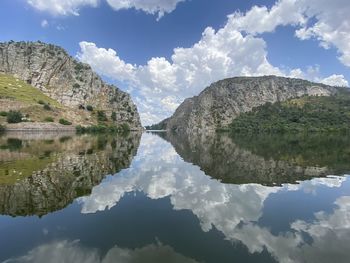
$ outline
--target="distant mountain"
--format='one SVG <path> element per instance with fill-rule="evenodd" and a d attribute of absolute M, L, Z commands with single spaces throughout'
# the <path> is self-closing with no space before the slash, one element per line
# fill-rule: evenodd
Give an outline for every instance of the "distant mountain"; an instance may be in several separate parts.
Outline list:
<path fill-rule="evenodd" d="M 141 125 L 140 118 L 135 105 L 131 99 L 130 95 L 114 86 L 107 84 L 95 73 L 94 73 L 89 65 L 81 63 L 67 54 L 65 50 L 57 46 L 40 42 L 11 42 L 0 43 L 0 61 L 1 85 L 2 93 L 20 88 L 24 92 L 28 91 L 23 85 L 17 86 L 10 82 L 20 80 L 24 81 L 27 85 L 26 87 L 32 86 L 42 92 L 44 96 L 48 97 L 56 102 L 57 109 L 61 105 L 64 110 L 66 119 L 74 124 L 92 124 L 96 123 L 98 117 L 96 112 L 101 111 L 111 123 L 120 124 L 127 123 L 131 129 L 142 129 Z M 30 106 L 33 101 L 39 102 L 39 98 L 33 92 L 33 97 L 25 102 L 31 102 L 24 105 L 23 101 L 15 96 L 2 95 L 0 98 L 0 105 L 11 105 L 11 110 L 19 110 L 24 107 Z M 8 84 L 4 79 L 12 77 Z M 0 109 L 2 111 L 7 109 Z"/>
<path fill-rule="evenodd" d="M 262 77 L 238 77 L 222 80 L 212 84 L 197 96 L 187 99 L 182 103 L 171 117 L 159 123 L 157 127 L 163 127 L 168 130 L 188 132 L 226 128 L 231 124 L 233 120 L 243 113 L 252 111 L 252 109 L 265 104 L 285 101 L 294 98 L 298 98 L 304 96 L 332 96 L 339 92 L 339 88 L 311 82 L 305 80 L 288 78 L 273 76 L 264 76 Z"/>

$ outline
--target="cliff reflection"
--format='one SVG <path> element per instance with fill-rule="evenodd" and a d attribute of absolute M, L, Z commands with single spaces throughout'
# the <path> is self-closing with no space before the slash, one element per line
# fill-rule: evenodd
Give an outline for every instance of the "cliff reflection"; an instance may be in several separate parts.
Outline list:
<path fill-rule="evenodd" d="M 298 135 L 252 136 L 241 136 L 226 134 L 195 134 L 187 135 L 176 133 L 162 133 L 157 134 L 171 143 L 179 155 L 186 161 L 199 166 L 207 175 L 220 180 L 225 183 L 233 183 L 237 184 L 248 183 L 257 183 L 265 185 L 280 185 L 283 183 L 294 183 L 316 177 L 321 177 L 329 175 L 340 175 L 350 171 L 350 138 L 346 136 L 305 136 Z"/>
<path fill-rule="evenodd" d="M 43 135 L 23 133 L 17 134 L 9 134 L 0 138 L 0 214 L 13 216 L 42 215 L 64 208 L 76 198 L 90 193 L 92 188 L 100 183 L 106 175 L 115 173 L 129 166 L 138 149 L 141 134 L 132 133 L 123 137 L 93 136 L 84 135 L 84 136 L 49 134 Z"/>

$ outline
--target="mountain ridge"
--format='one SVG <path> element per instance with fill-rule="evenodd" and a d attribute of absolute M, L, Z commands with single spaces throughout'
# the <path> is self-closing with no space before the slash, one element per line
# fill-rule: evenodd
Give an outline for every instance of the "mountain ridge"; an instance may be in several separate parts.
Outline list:
<path fill-rule="evenodd" d="M 285 101 L 289 99 L 298 98 L 304 96 L 332 96 L 339 92 L 338 88 L 322 84 L 300 79 L 282 77 L 270 75 L 271 76 L 251 77 L 237 77 L 225 79 L 215 82 L 205 89 L 198 95 L 191 98 L 187 98 L 176 110 L 172 116 L 162 121 L 155 126 L 168 130 L 172 130 L 184 132 L 188 132 L 208 130 L 214 130 L 228 127 L 228 126 L 239 114 L 250 111 L 254 108 L 265 104 L 269 102 L 272 103 Z"/>
<path fill-rule="evenodd" d="M 29 84 L 43 92 L 44 94 L 65 106 L 75 110 L 83 110 L 87 111 L 87 106 L 92 106 L 94 109 L 104 111 L 108 117 L 115 112 L 113 120 L 118 124 L 127 123 L 131 129 L 142 129 L 140 118 L 136 107 L 129 94 L 112 85 L 105 83 L 98 74 L 95 73 L 88 64 L 81 63 L 71 56 L 62 48 L 58 46 L 41 42 L 17 42 L 12 41 L 0 43 L 0 72 L 11 75 Z"/>

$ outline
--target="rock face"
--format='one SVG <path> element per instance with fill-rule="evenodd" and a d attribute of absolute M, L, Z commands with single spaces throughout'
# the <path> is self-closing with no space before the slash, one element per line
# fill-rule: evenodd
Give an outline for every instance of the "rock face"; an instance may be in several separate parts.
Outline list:
<path fill-rule="evenodd" d="M 299 79 L 295 79 L 272 76 L 266 76 L 262 77 L 237 77 L 216 82 L 195 97 L 187 99 L 181 104 L 172 116 L 159 124 L 169 130 L 175 130 L 185 132 L 189 132 L 205 130 L 213 130 L 227 126 L 241 113 L 250 111 L 254 108 L 269 102 L 273 103 L 299 97 L 306 95 L 313 96 L 330 96 L 337 92 L 336 88 L 322 84 L 318 84 Z"/>
<path fill-rule="evenodd" d="M 79 62 L 67 54 L 65 50 L 57 46 L 40 42 L 12 42 L 0 43 L 0 72 L 2 72 L 13 75 L 39 89 L 45 94 L 66 106 L 74 109 L 83 108 L 90 104 L 96 109 L 105 111 L 110 116 L 111 112 L 116 112 L 116 123 L 126 123 L 133 129 L 141 129 L 140 118 L 135 105 L 128 94 L 122 91 L 115 86 L 106 84 L 97 74 L 93 72 L 90 66 Z"/>

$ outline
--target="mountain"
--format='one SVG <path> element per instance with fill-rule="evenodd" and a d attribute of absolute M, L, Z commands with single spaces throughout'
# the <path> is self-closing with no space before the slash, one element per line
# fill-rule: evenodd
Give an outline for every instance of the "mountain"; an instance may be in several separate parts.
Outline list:
<path fill-rule="evenodd" d="M 11 42 L 0 43 L 0 69 L 1 77 L 9 78 L 14 77 L 15 81 L 22 80 L 28 85 L 32 86 L 42 92 L 42 94 L 57 102 L 57 108 L 64 108 L 63 112 L 72 112 L 66 118 L 75 124 L 84 124 L 89 125 L 97 122 L 97 117 L 92 113 L 100 111 L 108 118 L 113 115 L 113 121 L 117 124 L 127 123 L 131 129 L 141 129 L 141 125 L 140 118 L 135 105 L 131 99 L 130 95 L 114 86 L 107 84 L 95 73 L 94 73 L 89 65 L 80 62 L 68 55 L 65 50 L 57 46 L 40 42 Z M 23 105 L 22 101 L 18 103 L 18 97 L 17 99 L 12 96 L 0 96 L 0 105 L 11 105 L 12 110 L 20 109 Z M 14 89 L 23 88 L 24 84 L 19 86 Z M 35 100 L 38 101 L 34 95 L 31 101 Z M 11 82 L 7 88 L 11 88 Z"/>
<path fill-rule="evenodd" d="M 322 84 L 314 83 L 305 80 L 271 76 L 265 76 L 261 77 L 238 77 L 222 80 L 212 84 L 197 96 L 185 100 L 177 109 L 171 117 L 160 122 L 157 126 L 170 130 L 189 132 L 205 130 L 213 130 L 228 127 L 234 119 L 242 113 L 251 111 L 252 109 L 265 104 L 279 102 L 294 98 L 298 98 L 304 96 L 330 96 L 338 93 L 338 89 L 333 87 Z"/>

